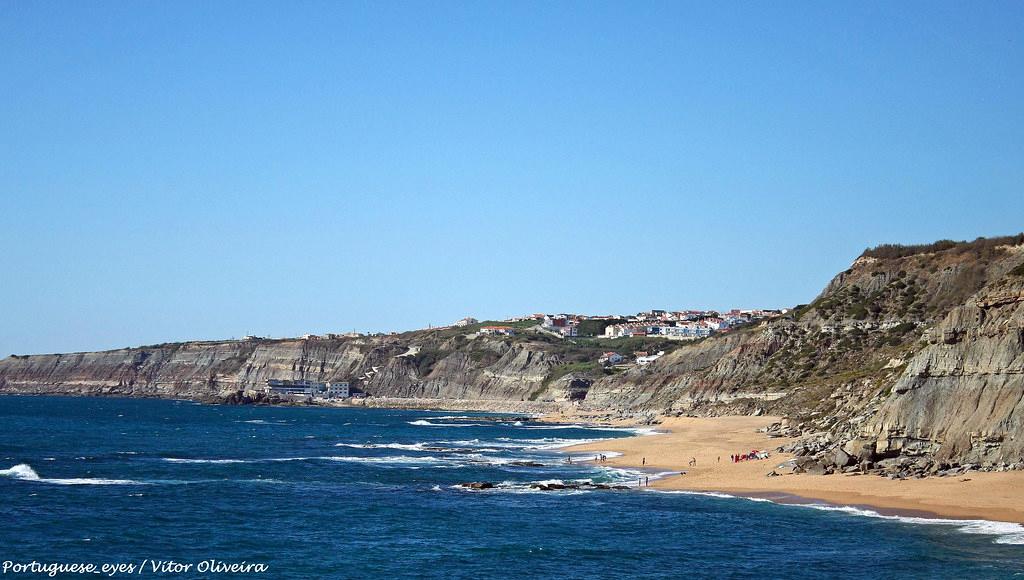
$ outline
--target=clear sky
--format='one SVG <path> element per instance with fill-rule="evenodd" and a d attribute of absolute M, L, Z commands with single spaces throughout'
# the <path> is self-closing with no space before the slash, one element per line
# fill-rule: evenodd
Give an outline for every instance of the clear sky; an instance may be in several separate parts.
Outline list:
<path fill-rule="evenodd" d="M 653 308 L 778 307 L 807 302 L 868 245 L 1013 234 L 1024 228 L 1024 2 L 738 3 L 528 2 L 1 2 L 0 22 L 0 355 L 88 350 L 188 339 L 410 329 L 466 317 L 494 318 L 538 311 L 629 312 Z"/>

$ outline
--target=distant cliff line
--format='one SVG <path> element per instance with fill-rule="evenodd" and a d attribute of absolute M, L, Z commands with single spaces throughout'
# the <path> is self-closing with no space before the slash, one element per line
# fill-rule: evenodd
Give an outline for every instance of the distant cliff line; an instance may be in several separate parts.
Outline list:
<path fill-rule="evenodd" d="M 587 407 L 617 411 L 707 415 L 768 413 L 788 416 L 786 430 L 804 436 L 806 452 L 820 458 L 844 447 L 873 458 L 916 457 L 1013 464 L 1024 460 L 1024 234 L 1003 237 L 912 246 L 883 245 L 866 250 L 850 267 L 836 275 L 813 301 L 782 314 L 720 335 L 690 342 L 662 341 L 649 337 L 603 340 L 558 337 L 522 326 L 511 336 L 484 333 L 479 326 L 451 327 L 377 336 L 189 342 L 95 352 L 9 357 L 0 362 L 0 393 L 53 393 L 166 397 L 215 400 L 260 387 L 268 379 L 352 380 L 359 389 L 375 397 L 479 402 L 544 403 L 574 400 Z M 638 351 L 665 352 L 647 365 L 619 366 L 598 362 L 612 348 L 631 355 Z"/>

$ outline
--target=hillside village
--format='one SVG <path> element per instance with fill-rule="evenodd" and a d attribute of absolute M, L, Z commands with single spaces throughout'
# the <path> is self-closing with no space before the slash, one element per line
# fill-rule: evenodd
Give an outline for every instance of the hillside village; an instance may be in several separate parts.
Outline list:
<path fill-rule="evenodd" d="M 581 337 L 612 339 L 651 337 L 674 341 L 693 341 L 706 338 L 716 333 L 726 333 L 745 325 L 785 314 L 789 309 L 734 309 L 724 312 L 709 310 L 696 310 L 674 311 L 653 309 L 632 315 L 592 315 L 567 313 L 551 314 L 540 313 L 510 318 L 495 324 L 483 324 L 478 331 L 482 334 L 513 336 L 519 331 L 528 330 L 539 332 L 566 339 Z M 628 354 L 622 354 L 615 351 L 605 351 L 598 357 L 597 362 L 604 367 L 644 366 L 665 355 L 664 350 L 653 353 L 638 350 Z M 466 317 L 445 328 L 462 328 L 482 324 L 476 318 Z"/>
<path fill-rule="evenodd" d="M 626 316 L 618 315 L 550 314 L 539 313 L 526 316 L 515 317 L 501 321 L 507 324 L 535 322 L 539 330 L 566 338 L 581 336 L 611 338 L 657 336 L 671 340 L 695 340 L 707 337 L 716 332 L 726 332 L 741 325 L 784 314 L 788 309 L 769 310 L 765 309 L 753 309 L 747 310 L 733 309 L 723 313 L 706 310 L 669 311 L 656 309 Z M 495 324 L 481 327 L 481 333 L 515 335 L 515 326 Z M 464 327 L 481 323 L 474 318 L 466 317 L 445 328 Z"/>
<path fill-rule="evenodd" d="M 470 316 L 448 325 L 434 326 L 409 332 L 431 331 L 436 332 L 454 331 L 469 335 L 504 337 L 546 336 L 574 344 L 581 342 L 606 349 L 598 352 L 589 360 L 599 368 L 623 369 L 633 366 L 645 366 L 657 360 L 672 348 L 672 343 L 696 341 L 718 334 L 725 334 L 747 325 L 787 314 L 791 309 L 731 309 L 727 311 L 703 310 L 683 310 L 675 311 L 654 309 L 630 315 L 592 315 L 576 313 L 537 313 L 498 320 L 482 321 Z M 349 333 L 307 334 L 300 338 L 309 341 L 346 339 L 368 337 L 397 337 L 407 333 Z M 667 350 L 629 350 L 638 344 L 658 344 Z M 257 336 L 245 336 L 242 340 L 257 341 L 267 339 Z M 371 376 L 363 376 L 360 380 L 368 380 Z M 402 356 L 412 356 L 415 352 Z"/>

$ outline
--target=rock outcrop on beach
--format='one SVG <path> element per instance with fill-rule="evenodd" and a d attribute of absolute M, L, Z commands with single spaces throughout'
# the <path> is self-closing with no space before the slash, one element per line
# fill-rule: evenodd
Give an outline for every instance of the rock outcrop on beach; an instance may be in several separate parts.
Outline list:
<path fill-rule="evenodd" d="M 941 242 L 924 246 L 881 246 L 867 251 L 833 279 L 812 303 L 795 308 L 789 314 L 697 342 L 671 345 L 667 354 L 649 365 L 615 372 L 594 363 L 604 346 L 587 340 L 562 340 L 523 326 L 515 337 L 483 335 L 475 327 L 434 329 L 389 335 L 298 339 L 260 339 L 177 343 L 99 352 L 8 357 L 0 362 L 0 392 L 167 397 L 247 403 L 274 403 L 254 393 L 268 379 L 348 380 L 370 397 L 486 405 L 503 404 L 528 406 L 548 401 L 581 401 L 583 406 L 620 413 L 659 413 L 697 415 L 769 414 L 787 417 L 773 430 L 801 438 L 794 450 L 828 470 L 869 470 L 892 466 L 933 474 L 967 465 L 990 469 L 1017 468 L 1024 460 L 1024 235 L 963 243 Z"/>

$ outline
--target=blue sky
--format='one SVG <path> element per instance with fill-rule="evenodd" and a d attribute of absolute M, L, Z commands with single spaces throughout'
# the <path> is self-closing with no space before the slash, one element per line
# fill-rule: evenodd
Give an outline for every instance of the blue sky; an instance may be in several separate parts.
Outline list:
<path fill-rule="evenodd" d="M 628 312 L 652 308 L 787 306 L 808 301 L 869 244 L 999 235 L 1024 230 L 1024 3 L 948 3 L 685 3 L 37 2 L 2 1 L 0 9 L 0 355 L 119 347 L 176 340 L 357 330 L 400 330 L 447 323 L 466 315 L 493 318 L 537 311 Z"/>

